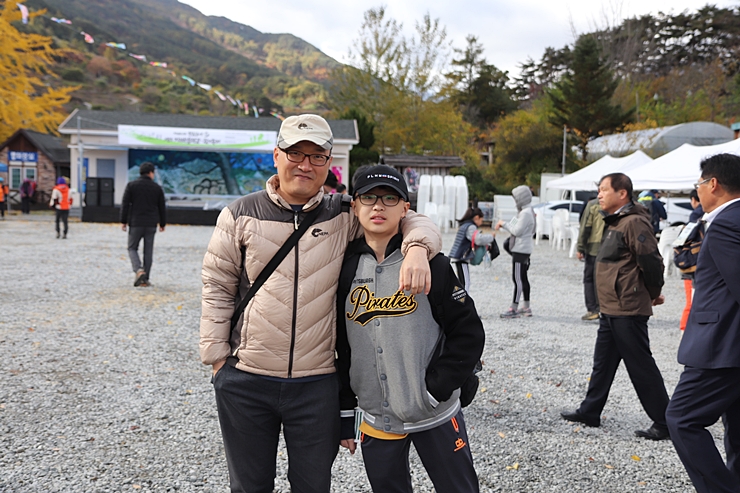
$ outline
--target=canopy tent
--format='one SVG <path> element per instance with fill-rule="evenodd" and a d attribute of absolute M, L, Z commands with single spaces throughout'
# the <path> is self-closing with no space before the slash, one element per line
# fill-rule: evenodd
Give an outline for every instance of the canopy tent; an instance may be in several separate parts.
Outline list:
<path fill-rule="evenodd" d="M 547 183 L 547 188 L 586 191 L 584 190 L 596 191 L 598 182 L 604 175 L 615 172 L 622 172 L 628 174 L 630 170 L 641 167 L 653 160 L 640 150 L 624 157 L 617 158 L 607 155 L 596 161 L 590 165 L 579 170 L 571 174 Z"/>
<path fill-rule="evenodd" d="M 704 158 L 723 153 L 730 153 L 740 155 L 740 139 L 721 144 L 708 146 L 696 146 L 685 144 L 675 150 L 639 167 L 626 172 L 632 180 L 634 190 L 648 190 L 652 189 L 672 191 L 691 190 L 701 174 L 700 163 Z"/>

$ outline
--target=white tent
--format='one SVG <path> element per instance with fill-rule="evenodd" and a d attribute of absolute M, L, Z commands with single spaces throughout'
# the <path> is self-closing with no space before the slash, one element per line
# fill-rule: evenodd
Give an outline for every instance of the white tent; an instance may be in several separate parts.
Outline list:
<path fill-rule="evenodd" d="M 653 160 L 648 156 L 639 150 L 625 157 L 617 158 L 607 155 L 596 161 L 590 165 L 579 170 L 571 174 L 558 179 L 547 182 L 547 188 L 570 190 L 587 190 L 596 191 L 599 180 L 606 174 L 617 172 L 621 172 L 629 175 L 630 170 L 641 167 Z"/>
<path fill-rule="evenodd" d="M 740 155 L 740 138 L 723 144 L 708 146 L 696 146 L 685 144 L 673 151 L 660 157 L 649 163 L 625 173 L 632 179 L 634 190 L 650 190 L 650 189 L 679 191 L 692 189 L 701 175 L 700 163 L 704 158 L 723 153 L 730 153 Z"/>

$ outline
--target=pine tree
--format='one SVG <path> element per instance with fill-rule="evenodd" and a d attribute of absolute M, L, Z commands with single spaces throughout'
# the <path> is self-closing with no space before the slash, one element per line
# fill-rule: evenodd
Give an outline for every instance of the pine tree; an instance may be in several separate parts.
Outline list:
<path fill-rule="evenodd" d="M 600 51 L 595 39 L 590 36 L 583 36 L 577 41 L 573 54 L 573 60 L 568 72 L 558 84 L 548 93 L 553 105 L 553 114 L 549 121 L 560 128 L 566 125 L 576 136 L 583 161 L 587 159 L 587 142 L 593 138 L 616 130 L 629 121 L 634 110 L 623 111 L 620 105 L 611 104 L 612 97 L 619 83 L 614 77 L 606 63 L 601 57 Z"/>
<path fill-rule="evenodd" d="M 52 47 L 52 39 L 48 37 L 20 32 L 12 23 L 21 20 L 20 12 L 14 2 L 7 2 L 0 9 L 0 78 L 0 143 L 8 138 L 17 130 L 21 128 L 54 132 L 65 116 L 60 107 L 70 101 L 70 94 L 79 87 L 51 88 L 46 81 L 52 77 L 49 69 L 58 53 Z M 45 13 L 40 11 L 30 15 L 32 18 Z"/>

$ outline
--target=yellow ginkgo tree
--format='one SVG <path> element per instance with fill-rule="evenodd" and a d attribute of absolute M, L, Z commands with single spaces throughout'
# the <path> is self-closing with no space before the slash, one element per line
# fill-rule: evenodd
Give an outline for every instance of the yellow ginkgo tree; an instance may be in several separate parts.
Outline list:
<path fill-rule="evenodd" d="M 65 116 L 61 107 L 70 100 L 70 94 L 79 87 L 65 87 L 55 88 L 45 81 L 54 77 L 50 67 L 53 63 L 53 56 L 58 55 L 52 47 L 52 39 L 45 36 L 20 32 L 12 23 L 21 20 L 21 13 L 14 2 L 0 2 L 0 142 L 4 141 L 20 128 L 54 132 Z M 30 14 L 31 19 L 45 12 L 40 11 Z"/>

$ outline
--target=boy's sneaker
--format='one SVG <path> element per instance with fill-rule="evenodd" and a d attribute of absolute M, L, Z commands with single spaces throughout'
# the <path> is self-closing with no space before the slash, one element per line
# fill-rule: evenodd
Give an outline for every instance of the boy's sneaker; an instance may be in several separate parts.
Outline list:
<path fill-rule="evenodd" d="M 520 317 L 520 313 L 515 309 L 511 307 L 504 312 L 500 314 L 500 318 L 507 319 L 519 318 Z"/>
<path fill-rule="evenodd" d="M 136 273 L 135 281 L 133 286 L 137 287 L 141 286 L 145 281 L 146 283 L 146 273 L 143 269 L 139 269 Z"/>
<path fill-rule="evenodd" d="M 532 312 L 531 308 L 527 307 L 528 308 L 523 308 L 518 310 L 518 312 L 519 316 L 524 317 L 532 317 Z"/>

